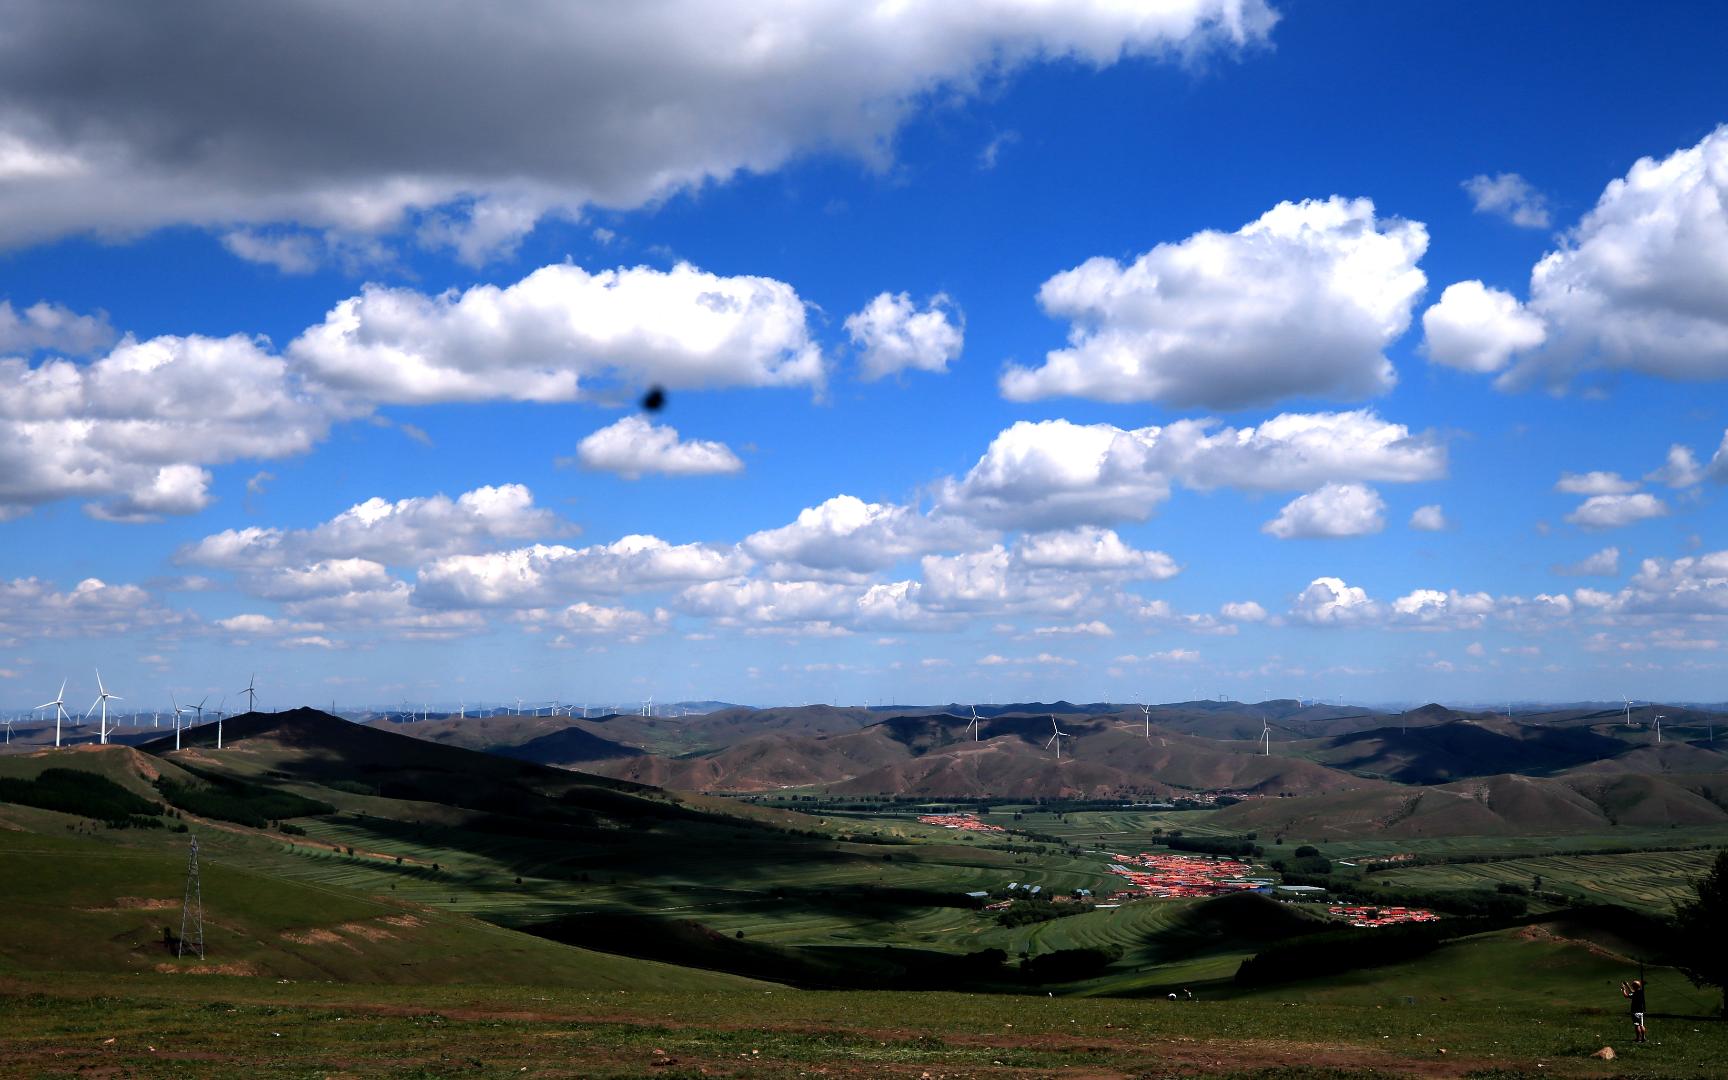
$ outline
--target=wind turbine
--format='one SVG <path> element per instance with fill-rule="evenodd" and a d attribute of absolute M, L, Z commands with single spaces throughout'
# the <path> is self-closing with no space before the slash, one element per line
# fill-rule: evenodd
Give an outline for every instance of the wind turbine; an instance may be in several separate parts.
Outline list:
<path fill-rule="evenodd" d="M 9 746 L 13 725 L 15 721 L 13 717 L 7 717 L 4 722 L 6 727 L 6 745 Z"/>
<path fill-rule="evenodd" d="M 1145 722 L 1145 738 L 1149 739 L 1150 735 L 1150 706 L 1143 703 L 1140 707 L 1143 711 Z"/>
<path fill-rule="evenodd" d="M 1047 750 L 1054 744 L 1056 752 L 1056 759 L 1060 761 L 1060 752 L 1061 746 L 1060 739 L 1064 737 L 1073 737 L 1069 733 L 1061 732 L 1057 724 L 1055 716 L 1051 714 L 1051 719 L 1053 730 L 1053 734 L 1052 738 L 1046 745 Z"/>
<path fill-rule="evenodd" d="M 975 742 L 980 740 L 980 719 L 977 714 L 975 706 L 969 706 L 971 713 L 971 718 L 969 722 L 966 726 L 971 728 Z"/>
<path fill-rule="evenodd" d="M 521 707 L 523 703 L 523 699 L 519 697 L 516 700 L 516 704 L 515 715 L 521 715 Z"/>
<path fill-rule="evenodd" d="M 124 700 L 107 692 L 100 678 L 99 668 L 96 672 L 99 690 L 99 696 L 86 713 L 86 718 L 100 706 L 101 710 L 101 723 L 99 735 L 100 743 L 105 745 L 108 741 L 109 730 L 107 720 L 107 700 Z"/>
<path fill-rule="evenodd" d="M 177 751 L 181 749 L 182 716 L 184 712 L 189 711 L 190 707 L 178 706 L 176 697 L 171 693 L 171 702 L 173 706 L 175 741 L 174 749 Z"/>
<path fill-rule="evenodd" d="M 53 701 L 37 706 L 35 711 L 50 708 L 55 708 L 55 745 L 58 749 L 61 745 L 62 719 L 67 716 L 64 706 L 63 698 L 66 682 L 63 678 L 62 687 Z"/>
<path fill-rule="evenodd" d="M 465 703 L 465 699 L 459 697 L 459 718 L 466 720 Z"/>
<path fill-rule="evenodd" d="M 1631 703 L 1629 698 L 1623 698 L 1624 704 L 1624 714 L 1626 726 L 1631 728 L 1632 724 L 1630 718 L 1630 707 Z"/>
<path fill-rule="evenodd" d="M 1655 739 L 1656 743 L 1660 744 L 1662 740 L 1661 725 L 1661 721 L 1665 718 L 1663 714 L 1657 714 L 1654 718 L 1654 723 Z"/>
<path fill-rule="evenodd" d="M 1270 756 L 1270 730 L 1269 723 L 1264 716 L 1262 716 L 1263 726 L 1262 734 L 1259 741 L 1263 743 L 1263 756 Z"/>
<path fill-rule="evenodd" d="M 223 746 L 223 724 L 225 700 L 225 695 L 219 703 L 216 713 L 218 728 L 216 740 L 216 749 L 220 750 Z M 332 711 L 334 711 L 334 703 L 332 703 L 333 707 Z"/>
<path fill-rule="evenodd" d="M 248 712 L 255 712 L 255 673 L 249 677 L 249 682 L 247 687 L 237 692 L 248 696 Z"/>

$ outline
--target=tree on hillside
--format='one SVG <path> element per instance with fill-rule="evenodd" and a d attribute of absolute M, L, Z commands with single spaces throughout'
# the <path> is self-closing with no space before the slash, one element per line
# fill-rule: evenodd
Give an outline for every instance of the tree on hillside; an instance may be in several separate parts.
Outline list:
<path fill-rule="evenodd" d="M 1728 851 L 1722 851 L 1706 876 L 1693 883 L 1697 898 L 1676 904 L 1676 920 L 1680 936 L 1681 970 L 1698 986 L 1714 986 L 1722 990 L 1724 997 L 1724 1016 L 1728 1019 Z"/>

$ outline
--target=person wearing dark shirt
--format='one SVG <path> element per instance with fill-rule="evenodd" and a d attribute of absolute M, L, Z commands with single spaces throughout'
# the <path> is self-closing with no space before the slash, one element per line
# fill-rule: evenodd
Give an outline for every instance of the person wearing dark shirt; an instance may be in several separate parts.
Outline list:
<path fill-rule="evenodd" d="M 1621 983 L 1622 995 L 1629 1000 L 1629 1009 L 1634 1023 L 1635 1043 L 1647 1043 L 1645 986 L 1643 980 L 1635 979 L 1628 983 Z"/>

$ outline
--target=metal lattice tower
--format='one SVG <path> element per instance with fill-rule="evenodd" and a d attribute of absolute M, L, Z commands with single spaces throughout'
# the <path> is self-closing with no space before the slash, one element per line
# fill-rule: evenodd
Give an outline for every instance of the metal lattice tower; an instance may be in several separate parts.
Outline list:
<path fill-rule="evenodd" d="M 182 911 L 182 921 L 176 955 L 182 957 L 191 951 L 201 960 L 205 957 L 203 911 L 202 907 L 197 838 L 193 835 L 190 845 L 186 885 Z"/>

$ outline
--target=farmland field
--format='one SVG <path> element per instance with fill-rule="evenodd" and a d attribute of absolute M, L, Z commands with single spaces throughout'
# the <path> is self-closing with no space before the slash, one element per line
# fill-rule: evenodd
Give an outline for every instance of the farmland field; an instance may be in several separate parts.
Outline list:
<path fill-rule="evenodd" d="M 1503 883 L 1528 887 L 1539 876 L 1545 890 L 1564 892 L 1585 901 L 1613 903 L 1666 915 L 1677 901 L 1691 893 L 1690 883 L 1707 871 L 1717 852 L 1711 850 L 1541 857 L 1401 868 L 1374 875 L 1377 882 L 1417 888 L 1492 888 Z"/>

